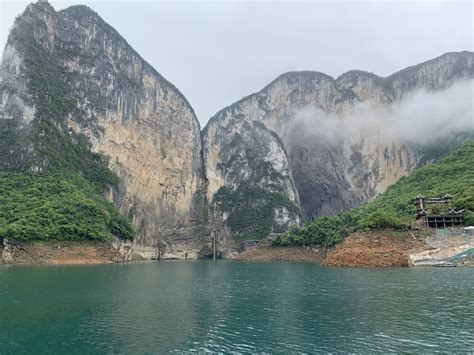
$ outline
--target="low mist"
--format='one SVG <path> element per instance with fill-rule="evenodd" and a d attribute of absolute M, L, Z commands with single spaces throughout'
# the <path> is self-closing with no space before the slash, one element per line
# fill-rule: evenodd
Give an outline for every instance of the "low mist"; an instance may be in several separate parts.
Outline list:
<path fill-rule="evenodd" d="M 419 90 L 405 96 L 403 100 L 395 102 L 391 105 L 382 107 L 373 102 L 358 103 L 343 114 L 327 114 L 313 106 L 294 112 L 295 124 L 303 127 L 305 133 L 312 133 L 335 142 L 342 140 L 358 140 L 361 136 L 375 138 L 383 138 L 406 141 L 412 141 L 422 144 L 426 144 L 436 139 L 458 132 L 474 131 L 474 80 L 466 80 L 455 84 L 442 91 L 436 92 L 429 92 L 425 90 Z"/>

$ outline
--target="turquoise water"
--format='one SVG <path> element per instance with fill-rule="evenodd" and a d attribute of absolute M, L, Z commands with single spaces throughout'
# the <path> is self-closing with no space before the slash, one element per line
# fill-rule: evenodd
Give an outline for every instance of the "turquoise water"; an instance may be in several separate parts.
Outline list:
<path fill-rule="evenodd" d="M 140 263 L 92 266 L 0 267 L 0 353 L 99 353 L 110 352 L 133 353 L 158 353 L 191 351 L 242 352 L 389 352 L 474 352 L 474 268 L 366 269 L 325 268 L 309 263 L 254 263 L 223 261 L 184 262 Z"/>

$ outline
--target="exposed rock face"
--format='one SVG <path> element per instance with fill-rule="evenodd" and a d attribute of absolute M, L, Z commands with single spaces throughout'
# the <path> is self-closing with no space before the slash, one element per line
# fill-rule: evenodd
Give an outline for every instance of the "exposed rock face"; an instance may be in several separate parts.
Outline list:
<path fill-rule="evenodd" d="M 202 134 L 193 110 L 183 95 L 138 55 L 117 32 L 86 6 L 76 6 L 57 12 L 46 2 L 31 4 L 16 21 L 4 52 L 0 78 L 0 169 L 39 172 L 54 166 L 78 168 L 88 178 L 107 183 L 109 177 L 103 163 L 119 176 L 118 186 L 110 190 L 107 196 L 125 214 L 131 216 L 138 233 L 132 249 L 148 258 L 200 258 L 212 254 L 211 231 L 218 235 L 219 252 L 235 248 L 237 240 L 262 238 L 273 232 L 283 232 L 306 217 L 329 215 L 354 207 L 370 199 L 413 169 L 443 152 L 436 147 L 425 147 L 385 134 L 370 126 L 351 132 L 340 117 L 349 117 L 360 104 L 375 108 L 389 107 L 417 89 L 442 90 L 459 80 L 474 77 L 473 52 L 450 53 L 383 78 L 362 71 L 350 71 L 335 79 L 319 72 L 295 72 L 282 75 L 263 89 L 222 110 L 211 119 Z M 328 117 L 329 124 L 338 123 L 345 134 L 330 135 L 318 116 Z M 474 136 L 469 133 L 441 144 L 446 149 Z M 129 246 L 117 244 L 116 249 L 129 253 Z"/>
<path fill-rule="evenodd" d="M 37 60 L 51 66 L 50 72 L 57 73 L 58 88 L 57 96 L 65 100 L 56 105 L 67 126 L 60 129 L 70 135 L 85 136 L 92 151 L 107 159 L 109 168 L 117 174 L 120 180 L 119 188 L 109 192 L 109 197 L 124 213 L 132 216 L 137 230 L 136 244 L 143 253 L 163 253 L 172 249 L 174 244 L 185 244 L 189 250 L 197 254 L 205 243 L 202 213 L 205 209 L 200 128 L 193 110 L 183 95 L 138 55 L 117 32 L 102 20 L 95 12 L 84 6 L 75 6 L 57 12 L 47 3 L 36 3 L 29 6 L 16 21 L 4 53 L 0 95 L 0 120 L 3 125 L 15 125 L 13 130 L 15 137 L 1 141 L 11 156 L 2 160 L 3 168 L 14 167 L 37 153 L 38 159 L 28 164 L 28 169 L 34 171 L 46 169 L 49 163 L 44 157 L 41 162 L 41 150 L 28 141 L 28 132 L 34 129 L 38 106 L 31 94 L 31 61 Z M 53 82 L 53 78 L 45 77 L 44 82 Z"/>
<path fill-rule="evenodd" d="M 216 144 L 220 144 L 221 149 L 212 152 L 213 156 L 207 156 L 217 164 L 208 170 L 209 180 L 208 192 L 213 204 L 212 225 L 222 241 L 229 248 L 229 236 L 239 235 L 244 239 L 252 239 L 264 237 L 271 232 L 279 232 L 284 231 L 294 224 L 298 224 L 300 220 L 300 214 L 298 197 L 283 144 L 278 136 L 259 122 L 255 121 L 250 123 L 244 121 L 237 131 L 230 132 L 225 131 L 215 132 Z M 224 177 L 222 185 L 216 185 L 220 173 Z"/>
<path fill-rule="evenodd" d="M 253 147 L 266 155 L 259 161 L 268 163 L 268 170 L 285 167 L 285 182 L 277 178 L 264 188 L 271 196 L 275 190 L 290 191 L 289 186 L 296 186 L 286 196 L 297 205 L 299 200 L 306 216 L 310 218 L 322 215 L 331 215 L 351 208 L 371 199 L 418 165 L 427 162 L 430 157 L 426 148 L 382 132 L 370 126 L 351 132 L 345 125 L 351 121 L 341 121 L 341 117 L 351 117 L 352 112 L 360 105 L 383 109 L 394 103 L 404 99 L 406 95 L 418 89 L 431 91 L 442 90 L 459 80 L 474 77 L 474 54 L 470 52 L 447 53 L 433 60 L 406 69 L 385 78 L 361 71 L 350 71 L 335 79 L 319 72 L 294 72 L 283 74 L 259 92 L 251 95 L 218 112 L 209 122 L 203 131 L 205 164 L 209 181 L 207 197 L 214 207 L 214 220 L 225 221 L 230 209 L 220 204 L 218 198 L 222 192 L 231 189 L 238 193 L 242 184 L 254 186 L 260 183 L 252 177 L 256 170 L 244 162 L 245 156 L 239 151 Z M 257 134 L 238 144 L 235 139 L 249 130 L 249 126 L 258 126 L 274 137 L 274 142 L 267 142 Z M 325 116 L 330 124 L 339 124 L 342 134 L 330 135 L 317 116 Z M 273 209 L 274 228 L 279 225 L 277 208 Z M 276 150 L 270 147 L 278 141 L 280 149 Z M 229 172 L 239 170 L 239 179 Z M 287 223 L 296 223 L 298 218 L 291 218 Z"/>

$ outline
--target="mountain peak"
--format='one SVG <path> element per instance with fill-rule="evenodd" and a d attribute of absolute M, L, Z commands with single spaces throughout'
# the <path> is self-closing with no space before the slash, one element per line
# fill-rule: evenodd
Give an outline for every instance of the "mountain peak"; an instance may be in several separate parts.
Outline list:
<path fill-rule="evenodd" d="M 345 72 L 337 77 L 336 81 L 340 81 L 346 78 L 362 77 L 378 79 L 382 79 L 383 78 L 371 72 L 366 71 L 362 70 L 353 69 L 346 72 Z"/>
<path fill-rule="evenodd" d="M 72 18 L 82 23 L 88 23 L 98 21 L 103 25 L 104 25 L 116 32 L 116 31 L 113 27 L 109 25 L 103 20 L 101 16 L 88 6 L 84 5 L 73 5 L 62 10 L 58 13 L 64 16 Z"/>
<path fill-rule="evenodd" d="M 44 0 L 39 0 L 39 1 L 31 3 L 27 6 L 26 10 L 34 11 L 43 10 L 53 10 L 54 12 L 54 9 L 48 1 Z"/>
<path fill-rule="evenodd" d="M 94 184 L 98 180 L 108 182 L 103 176 L 113 182 L 120 180 L 116 196 L 111 197 L 126 215 L 136 214 L 137 240 L 155 253 L 157 245 L 172 245 L 172 241 L 155 232 L 162 231 L 164 235 L 179 234 L 178 229 L 187 234 L 193 228 L 193 235 L 187 235 L 195 241 L 202 235 L 200 197 L 204 173 L 202 167 L 200 127 L 193 110 L 183 94 L 162 76 L 135 51 L 118 32 L 89 7 L 80 5 L 57 11 L 48 3 L 38 2 L 29 5 L 21 16 L 17 18 L 8 39 L 7 55 L 2 58 L 2 82 L 0 86 L 0 148 L 0 168 L 25 171 L 47 171 L 60 167 L 81 175 L 90 176 Z M 200 247 L 197 242 L 194 254 L 198 253 Z"/>

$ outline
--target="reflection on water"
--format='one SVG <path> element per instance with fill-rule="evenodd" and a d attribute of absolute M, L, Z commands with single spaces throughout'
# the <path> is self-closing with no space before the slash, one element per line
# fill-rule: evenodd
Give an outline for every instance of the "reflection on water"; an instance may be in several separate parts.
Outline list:
<path fill-rule="evenodd" d="M 0 267 L 0 353 L 17 352 L 111 352 L 154 353 L 190 351 L 285 352 L 346 351 L 360 352 L 379 351 L 474 352 L 474 296 L 474 272 L 473 268 L 423 269 L 353 269 L 325 268 L 309 263 L 249 263 L 225 261 L 175 262 L 63 267 Z"/>

